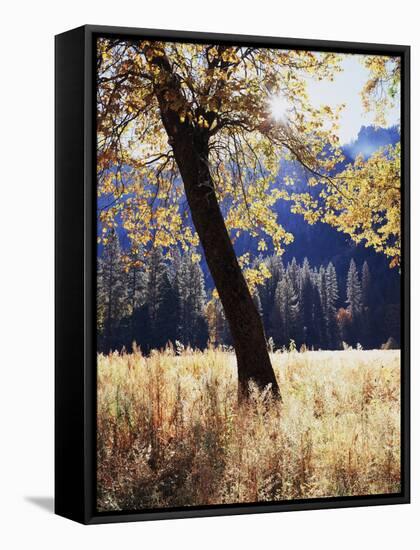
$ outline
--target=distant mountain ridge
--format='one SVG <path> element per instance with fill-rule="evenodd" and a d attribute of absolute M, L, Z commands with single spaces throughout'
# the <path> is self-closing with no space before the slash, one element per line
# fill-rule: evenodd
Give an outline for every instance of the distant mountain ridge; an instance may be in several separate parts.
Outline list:
<path fill-rule="evenodd" d="M 283 262 L 288 263 L 294 256 L 300 264 L 306 256 L 312 265 L 325 265 L 331 260 L 335 264 L 340 285 L 343 286 L 351 258 L 355 259 L 357 265 L 361 267 L 364 261 L 368 261 L 371 270 L 384 284 L 384 289 L 392 300 L 399 301 L 399 282 L 400 278 L 397 270 L 389 268 L 389 260 L 382 255 L 377 253 L 371 248 L 367 248 L 362 244 L 356 245 L 350 237 L 326 224 L 319 222 L 311 226 L 304 220 L 302 215 L 290 213 L 290 203 L 280 200 L 274 207 L 278 216 L 278 220 L 294 237 L 294 242 L 287 246 L 283 256 Z M 376 128 L 372 126 L 361 126 L 357 139 L 343 147 L 343 152 L 346 158 L 342 166 L 352 162 L 360 154 L 368 156 L 383 146 L 396 144 L 400 137 L 398 127 L 382 128 Z M 248 251 L 254 255 L 258 255 L 257 240 L 243 234 L 234 245 L 238 256 Z M 279 172 L 279 184 L 285 175 L 290 175 L 292 171 L 297 171 L 294 163 L 283 163 Z M 306 187 L 306 183 L 297 181 L 296 185 L 299 191 Z M 273 250 L 270 246 L 266 254 L 272 254 Z M 208 270 L 203 266 L 207 282 Z"/>
<path fill-rule="evenodd" d="M 350 160 L 354 160 L 360 153 L 366 158 L 381 147 L 388 145 L 395 145 L 400 139 L 400 132 L 397 126 L 386 128 L 370 126 L 361 126 L 358 136 L 355 140 L 343 146 L 343 152 Z"/>

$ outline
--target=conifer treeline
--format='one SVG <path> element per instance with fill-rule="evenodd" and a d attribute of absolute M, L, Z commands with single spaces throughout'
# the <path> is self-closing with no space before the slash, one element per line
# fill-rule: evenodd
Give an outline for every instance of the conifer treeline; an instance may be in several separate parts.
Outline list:
<path fill-rule="evenodd" d="M 124 347 L 130 351 L 134 340 L 146 354 L 153 348 L 162 348 L 169 342 L 177 342 L 197 348 L 205 348 L 209 341 L 216 345 L 232 345 L 231 339 L 220 301 L 205 290 L 204 277 L 199 263 L 194 261 L 193 252 L 176 252 L 169 262 L 159 249 L 154 249 L 127 262 L 127 256 L 121 249 L 116 233 L 104 247 L 102 257 L 98 259 L 97 296 L 98 328 L 98 350 L 106 352 Z M 368 264 L 364 262 L 360 275 L 355 262 L 351 260 L 346 280 L 344 296 L 340 296 L 336 270 L 332 262 L 325 266 L 311 267 L 306 258 L 301 265 L 294 259 L 285 266 L 279 256 L 268 256 L 264 260 L 271 276 L 255 290 L 254 301 L 262 317 L 268 341 L 276 348 L 289 347 L 292 340 L 298 349 L 303 345 L 315 349 L 343 349 L 343 343 L 354 346 L 359 344 L 366 348 L 378 347 L 390 338 L 394 345 L 399 345 L 399 313 L 396 305 L 386 304 L 375 295 Z"/>
<path fill-rule="evenodd" d="M 124 261 L 125 257 L 121 250 L 118 238 L 115 234 L 108 242 L 98 263 L 97 290 L 98 334 L 98 348 L 102 351 L 125 348 L 131 350 L 134 340 L 146 354 L 151 349 L 164 347 L 170 340 L 173 344 L 176 340 L 198 348 L 205 348 L 209 337 L 207 321 L 205 316 L 206 296 L 203 273 L 198 263 L 193 261 L 192 251 L 182 254 L 176 252 L 172 261 L 168 263 L 159 249 L 152 249 L 147 255 L 139 253 L 138 258 L 130 258 L 129 264 Z"/>

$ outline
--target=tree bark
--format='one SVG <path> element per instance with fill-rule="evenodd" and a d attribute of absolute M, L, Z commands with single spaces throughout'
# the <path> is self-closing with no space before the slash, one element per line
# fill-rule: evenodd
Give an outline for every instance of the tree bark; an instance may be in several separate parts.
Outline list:
<path fill-rule="evenodd" d="M 209 151 L 209 134 L 206 129 L 194 127 L 187 121 L 181 123 L 178 114 L 167 104 L 166 95 L 168 90 L 181 97 L 178 82 L 171 72 L 169 63 L 164 56 L 156 59 L 155 63 L 163 69 L 167 76 L 164 86 L 155 90 L 159 104 L 162 121 L 169 138 L 182 179 L 193 222 L 202 246 L 210 272 L 222 303 L 232 336 L 237 360 L 238 382 L 238 394 L 240 401 L 248 395 L 251 380 L 262 389 L 270 385 L 274 395 L 280 399 L 280 390 L 270 361 L 262 322 L 240 267 L 218 203 L 208 163 Z"/>

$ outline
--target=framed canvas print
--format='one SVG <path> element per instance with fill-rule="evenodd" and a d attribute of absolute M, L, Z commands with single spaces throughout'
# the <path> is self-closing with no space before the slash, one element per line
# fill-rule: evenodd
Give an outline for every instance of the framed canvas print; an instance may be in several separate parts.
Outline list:
<path fill-rule="evenodd" d="M 401 46 L 86 26 L 56 36 L 56 513 L 83 523 L 90 523 L 404 503 L 409 502 L 409 47 Z"/>

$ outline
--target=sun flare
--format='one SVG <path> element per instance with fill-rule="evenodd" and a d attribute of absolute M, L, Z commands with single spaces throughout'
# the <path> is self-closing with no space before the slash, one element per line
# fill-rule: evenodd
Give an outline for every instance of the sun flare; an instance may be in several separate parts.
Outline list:
<path fill-rule="evenodd" d="M 289 106 L 284 96 L 282 95 L 272 95 L 269 100 L 270 112 L 275 121 L 279 122 L 283 122 L 287 120 L 290 107 Z"/>

